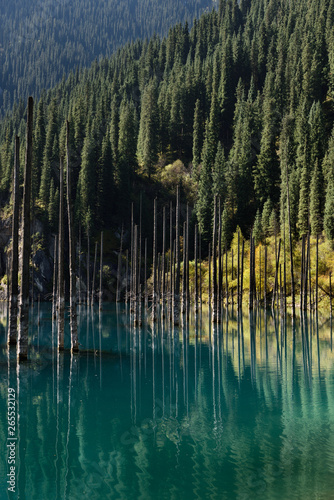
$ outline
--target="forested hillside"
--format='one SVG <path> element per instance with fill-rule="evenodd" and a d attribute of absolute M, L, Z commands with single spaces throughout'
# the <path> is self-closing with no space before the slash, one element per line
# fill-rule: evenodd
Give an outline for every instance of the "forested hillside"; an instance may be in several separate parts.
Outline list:
<path fill-rule="evenodd" d="M 293 236 L 296 240 L 310 229 L 314 235 L 324 231 L 329 239 L 334 240 L 334 110 L 333 105 L 334 75 L 334 2 L 322 0 L 276 1 L 259 0 L 238 2 L 221 0 L 218 10 L 202 16 L 189 31 L 187 25 L 177 24 L 163 40 L 156 36 L 147 41 L 127 45 L 110 58 L 94 64 L 90 69 L 73 73 L 53 90 L 44 94 L 35 107 L 34 130 L 34 196 L 36 205 L 49 221 L 51 229 L 56 229 L 57 219 L 59 156 L 64 154 L 65 120 L 69 119 L 71 134 L 71 158 L 76 174 L 73 191 L 77 222 L 95 229 L 118 227 L 129 214 L 130 203 L 142 190 L 150 203 L 155 192 L 171 193 L 179 181 L 185 195 L 194 204 L 203 242 L 208 241 L 211 234 L 214 194 L 221 196 L 224 246 L 229 246 L 233 232 L 238 224 L 246 237 L 254 226 L 257 241 L 279 227 L 287 229 L 289 207 Z M 21 136 L 22 164 L 24 157 L 25 110 L 20 104 L 1 126 L 1 205 L 9 202 L 15 133 Z"/>
<path fill-rule="evenodd" d="M 94 59 L 103 56 L 109 56 L 119 47 L 132 40 L 149 37 L 155 33 L 161 36 L 166 35 L 170 26 L 180 22 L 192 24 L 194 18 L 199 16 L 206 9 L 211 10 L 216 4 L 211 0 L 108 0 L 28 0 L 13 0 L 9 2 L 2 1 L 0 11 L 0 116 L 4 110 L 10 109 L 13 101 L 21 98 L 26 100 L 28 93 L 38 97 L 42 89 L 53 87 L 61 78 L 63 74 L 78 66 L 86 67 L 92 63 Z"/>

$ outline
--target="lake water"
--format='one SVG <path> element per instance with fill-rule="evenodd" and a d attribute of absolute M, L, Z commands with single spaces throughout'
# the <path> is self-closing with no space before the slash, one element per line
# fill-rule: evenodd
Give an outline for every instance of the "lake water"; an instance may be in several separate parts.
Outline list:
<path fill-rule="evenodd" d="M 36 305 L 31 323 L 30 363 L 16 366 L 15 349 L 7 356 L 5 310 L 0 317 L 0 450 L 0 499 L 17 498 L 30 500 L 79 499 L 183 499 L 334 499 L 334 361 L 331 323 L 322 319 L 317 322 L 313 316 L 297 324 L 294 332 L 290 324 L 263 314 L 245 316 L 239 324 L 230 311 L 218 328 L 213 328 L 205 314 L 197 323 L 193 320 L 184 328 L 174 328 L 160 321 L 153 327 L 145 322 L 141 328 L 130 328 L 125 306 L 106 305 L 102 314 L 91 315 L 82 307 L 79 315 L 80 347 L 91 351 L 72 356 L 67 352 L 59 355 L 52 347 L 56 335 L 51 319 L 51 306 L 42 304 L 38 320 Z M 8 440 L 8 390 L 15 395 L 16 413 L 15 441 Z M 10 467 L 7 460 L 15 457 L 15 493 L 8 491 Z"/>

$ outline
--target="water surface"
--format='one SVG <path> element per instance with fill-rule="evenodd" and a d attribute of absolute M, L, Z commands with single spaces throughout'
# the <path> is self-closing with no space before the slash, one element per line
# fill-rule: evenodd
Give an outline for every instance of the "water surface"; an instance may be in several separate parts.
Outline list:
<path fill-rule="evenodd" d="M 213 328 L 205 315 L 182 328 L 174 328 L 165 321 L 152 326 L 144 322 L 141 328 L 130 328 L 126 306 L 106 306 L 101 315 L 80 308 L 80 348 L 90 350 L 72 357 L 69 352 L 59 354 L 54 348 L 57 335 L 51 320 L 51 306 L 42 304 L 39 317 L 35 306 L 31 324 L 30 363 L 16 366 L 15 351 L 7 355 L 5 310 L 0 318 L 0 442 L 1 450 L 0 473 L 0 498 L 41 499 L 222 499 L 334 499 L 334 374 L 331 324 L 312 316 L 297 324 L 294 331 L 289 323 L 262 313 L 238 322 L 232 313 L 224 313 L 222 325 Z M 8 387 L 15 389 L 17 401 L 16 452 L 16 493 L 8 492 L 7 436 L 7 401 Z M 70 345 L 67 326 L 65 344 Z"/>

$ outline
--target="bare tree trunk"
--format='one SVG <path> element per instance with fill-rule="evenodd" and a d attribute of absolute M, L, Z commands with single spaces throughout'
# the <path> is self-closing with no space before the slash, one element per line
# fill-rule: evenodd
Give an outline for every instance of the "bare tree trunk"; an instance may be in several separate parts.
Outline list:
<path fill-rule="evenodd" d="M 147 279 L 147 238 L 145 238 L 145 248 L 144 267 L 144 301 L 146 312 L 148 308 L 148 298 Z"/>
<path fill-rule="evenodd" d="M 90 229 L 88 225 L 87 228 L 87 300 L 87 307 L 89 307 L 90 303 Z"/>
<path fill-rule="evenodd" d="M 289 235 L 290 257 L 290 263 L 291 283 L 292 305 L 292 310 L 293 322 L 295 318 L 295 293 L 294 272 L 293 259 L 292 238 L 291 224 L 290 207 L 289 189 L 288 172 L 288 168 L 286 165 L 286 171 L 287 193 L 288 210 L 289 228 Z"/>
<path fill-rule="evenodd" d="M 186 257 L 187 259 L 186 252 L 186 230 L 187 232 L 186 226 L 186 222 L 184 222 L 183 227 L 183 265 L 182 286 L 182 314 L 185 314 L 186 310 Z"/>
<path fill-rule="evenodd" d="M 53 269 L 53 292 L 52 317 L 55 321 L 56 317 L 57 307 L 57 258 L 58 238 L 56 234 L 54 241 L 54 255 L 53 262 L 54 260 Z"/>
<path fill-rule="evenodd" d="M 129 268 L 128 259 L 128 248 L 126 251 L 126 270 L 125 274 L 126 278 L 125 298 L 125 302 L 127 305 L 128 299 L 128 273 L 129 271 L 128 266 Z"/>
<path fill-rule="evenodd" d="M 217 254 L 216 250 L 217 230 L 217 197 L 215 194 L 214 201 L 214 210 L 213 233 L 212 251 L 213 259 L 213 284 L 212 305 L 212 322 L 216 323 L 217 319 Z"/>
<path fill-rule="evenodd" d="M 82 302 L 82 296 L 81 277 L 81 226 L 80 224 L 79 231 L 79 240 L 78 259 L 79 263 L 78 268 L 79 288 L 78 299 L 80 305 Z"/>
<path fill-rule="evenodd" d="M 319 236 L 317 233 L 316 246 L 316 286 L 315 284 L 316 290 L 316 299 L 315 304 L 316 310 L 318 313 L 318 270 L 319 252 Z"/>
<path fill-rule="evenodd" d="M 95 242 L 94 260 L 93 273 L 92 285 L 91 298 L 91 304 L 93 307 L 95 295 L 95 282 L 96 274 L 97 256 L 97 242 Z"/>
<path fill-rule="evenodd" d="M 138 250 L 138 227 L 136 224 L 134 227 L 133 255 L 134 262 L 133 271 L 133 311 L 134 315 L 133 317 L 134 325 L 137 326 L 138 324 L 138 319 L 137 315 L 138 311 L 137 292 L 137 286 L 136 288 L 137 278 L 137 272 L 138 266 L 137 268 Z"/>
<path fill-rule="evenodd" d="M 63 186 L 63 160 L 61 157 L 60 162 L 60 178 L 59 201 L 59 229 L 58 252 L 58 350 L 64 350 L 64 208 L 63 201 L 64 197 Z"/>
<path fill-rule="evenodd" d="M 195 269 L 195 280 L 194 287 L 195 285 L 194 302 L 194 307 L 195 315 L 199 314 L 198 313 L 198 227 L 196 223 L 195 227 L 194 248 Z"/>
<path fill-rule="evenodd" d="M 32 164 L 32 145 L 33 123 L 33 98 L 29 97 L 28 101 L 27 124 L 26 157 L 24 179 L 23 210 L 22 220 L 23 230 L 21 281 L 21 285 L 19 311 L 19 324 L 18 343 L 17 356 L 19 361 L 27 360 L 28 354 L 28 338 L 29 316 L 29 269 L 31 249 L 30 232 L 30 214 L 31 192 Z"/>
<path fill-rule="evenodd" d="M 123 224 L 122 226 L 120 244 L 120 250 L 118 256 L 118 260 L 117 279 L 117 283 L 116 298 L 116 302 L 119 302 L 120 300 L 121 286 L 121 274 L 122 260 L 122 256 L 123 236 Z"/>
<path fill-rule="evenodd" d="M 13 189 L 13 207 L 12 230 L 12 254 L 11 265 L 10 288 L 9 316 L 8 335 L 8 345 L 15 345 L 17 342 L 17 323 L 18 301 L 18 267 L 19 263 L 18 252 L 19 224 L 19 151 L 20 145 L 18 136 L 15 137 L 15 155 L 14 166 Z"/>
<path fill-rule="evenodd" d="M 208 292 L 208 303 L 210 307 L 211 305 L 211 243 L 209 243 L 208 250 L 208 271 L 209 275 Z"/>
<path fill-rule="evenodd" d="M 222 276 L 221 255 L 222 253 L 221 248 L 222 226 L 221 202 L 220 196 L 219 198 L 219 211 L 218 218 L 219 222 L 218 227 L 218 286 L 217 309 L 217 322 L 220 323 L 221 321 L 221 310 L 222 296 L 221 298 L 222 290 Z"/>
<path fill-rule="evenodd" d="M 76 270 L 75 247 L 75 242 L 73 222 L 73 209 L 71 187 L 72 181 L 71 176 L 72 174 L 70 164 L 69 137 L 69 123 L 67 120 L 66 124 L 67 134 L 66 138 L 67 154 L 67 203 L 68 221 L 69 243 L 69 264 L 70 286 L 70 321 L 71 343 L 71 348 L 72 352 L 79 352 L 78 340 L 77 319 L 76 283 Z"/>
<path fill-rule="evenodd" d="M 166 250 L 165 246 L 166 246 L 165 242 L 166 232 L 166 214 L 165 205 L 163 208 L 163 238 L 162 259 L 162 297 L 161 295 L 162 303 L 162 313 L 164 317 L 165 297 L 165 256 Z"/>
<path fill-rule="evenodd" d="M 177 188 L 176 211 L 176 249 L 175 253 L 176 263 L 175 286 L 174 301 L 174 306 L 173 317 L 175 325 L 179 325 L 180 317 L 180 236 L 179 232 L 180 216 L 180 189 L 178 185 Z"/>
<path fill-rule="evenodd" d="M 153 240 L 153 282 L 152 305 L 152 313 L 151 318 L 153 322 L 155 322 L 157 318 L 156 317 L 156 290 L 157 272 L 156 274 L 157 268 L 156 270 L 157 264 L 157 200 L 155 197 L 154 204 L 154 217 Z"/>
<path fill-rule="evenodd" d="M 101 231 L 101 235 L 100 252 L 100 280 L 99 303 L 99 311 L 102 311 L 102 306 L 103 292 L 102 288 L 103 270 L 103 231 Z"/>

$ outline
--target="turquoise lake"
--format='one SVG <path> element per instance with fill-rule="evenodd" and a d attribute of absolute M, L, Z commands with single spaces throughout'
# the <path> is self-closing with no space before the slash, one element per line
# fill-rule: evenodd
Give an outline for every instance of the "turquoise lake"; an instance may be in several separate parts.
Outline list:
<path fill-rule="evenodd" d="M 35 500 L 80 499 L 176 499 L 305 499 L 334 499 L 334 362 L 331 321 L 309 316 L 292 327 L 289 319 L 285 322 L 262 312 L 251 317 L 247 314 L 238 322 L 235 313 L 224 311 L 222 324 L 214 328 L 205 313 L 195 322 L 193 318 L 183 327 L 174 328 L 166 321 L 158 321 L 154 327 L 148 322 L 137 328 L 129 327 L 129 315 L 125 306 L 106 305 L 101 314 L 82 307 L 78 308 L 80 344 L 87 351 L 74 356 L 67 352 L 60 354 L 53 348 L 57 334 L 51 318 L 51 305 L 42 303 L 39 314 L 36 304 L 31 314 L 30 362 L 16 365 L 15 349 L 8 354 L 6 343 L 6 311 L 2 310 L 0 316 L 0 448 L 0 498 Z M 15 394 L 16 425 L 15 430 L 15 493 L 8 490 L 9 459 L 8 436 L 8 389 Z M 68 319 L 65 342 L 69 346 Z"/>

